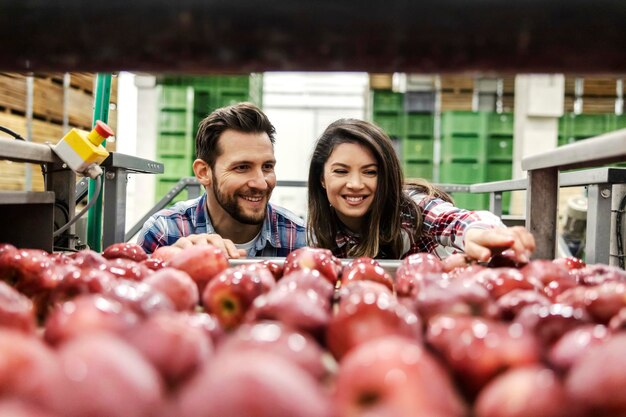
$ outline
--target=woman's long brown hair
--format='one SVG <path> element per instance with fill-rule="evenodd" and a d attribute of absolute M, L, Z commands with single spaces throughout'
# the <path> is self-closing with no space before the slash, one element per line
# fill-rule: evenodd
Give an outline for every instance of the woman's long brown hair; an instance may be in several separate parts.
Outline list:
<path fill-rule="evenodd" d="M 376 158 L 378 166 L 378 181 L 372 205 L 365 219 L 360 242 L 348 250 L 348 256 L 353 257 L 366 256 L 374 258 L 384 249 L 386 256 L 398 259 L 402 254 L 403 241 L 401 233 L 402 227 L 402 214 L 407 213 L 416 219 L 412 233 L 421 233 L 422 225 L 422 216 L 415 204 L 404 192 L 404 178 L 400 163 L 390 138 L 378 127 L 366 121 L 355 119 L 340 119 L 329 125 L 317 141 L 311 160 L 308 181 L 308 240 L 310 245 L 331 249 L 336 248 L 336 235 L 338 230 L 339 220 L 327 197 L 326 192 L 321 183 L 325 164 L 335 147 L 343 143 L 355 143 L 367 147 Z M 407 185 L 408 189 L 451 201 L 448 195 L 434 187 L 426 181 L 420 180 Z"/>

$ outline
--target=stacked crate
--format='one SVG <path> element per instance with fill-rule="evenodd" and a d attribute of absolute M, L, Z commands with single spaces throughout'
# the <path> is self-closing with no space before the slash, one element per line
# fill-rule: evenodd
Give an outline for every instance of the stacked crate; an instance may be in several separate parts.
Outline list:
<path fill-rule="evenodd" d="M 159 96 L 158 119 L 157 160 L 164 163 L 165 173 L 158 175 L 155 196 L 158 202 L 181 178 L 193 175 L 192 164 L 195 157 L 195 138 L 200 121 L 215 109 L 245 101 L 251 101 L 260 106 L 262 99 L 262 77 L 259 73 L 250 75 L 192 76 L 167 77 L 159 80 L 158 92 Z M 173 202 L 186 199 L 188 195 L 180 193 Z"/>
<path fill-rule="evenodd" d="M 372 102 L 372 121 L 380 127 L 391 137 L 398 152 L 406 179 L 420 178 L 428 180 L 433 180 L 434 159 L 433 154 L 434 145 L 433 124 L 433 116 L 431 112 L 426 111 L 433 105 L 429 103 L 435 99 L 427 93 L 421 92 L 398 93 L 387 90 L 371 90 Z"/>
<path fill-rule="evenodd" d="M 442 113 L 442 154 L 440 172 L 441 183 L 466 184 L 505 180 L 512 179 L 513 119 L 513 113 L 453 111 Z M 453 193 L 456 205 L 460 207 L 474 210 L 487 209 L 489 197 L 485 194 Z M 503 212 L 507 214 L 510 203 L 510 193 L 505 193 L 503 197 Z"/>
<path fill-rule="evenodd" d="M 92 73 L 68 73 L 69 84 L 64 86 L 64 73 L 38 73 L 33 75 L 32 116 L 30 126 L 32 133 L 31 140 L 36 143 L 57 143 L 72 127 L 88 131 L 92 129 L 94 83 L 96 75 Z M 0 125 L 12 130 L 26 138 L 28 130 L 27 105 L 27 75 L 14 73 L 0 73 Z M 44 191 L 44 179 L 40 164 L 25 164 L 2 160 L 0 164 L 0 190 L 22 191 L 27 190 Z M 111 83 L 109 118 L 107 123 L 117 132 L 117 113 L 116 109 L 117 97 L 117 77 L 113 77 Z M 109 151 L 115 151 L 116 144 L 113 137 L 107 140 L 106 146 Z M 5 133 L 0 131 L 0 140 L 15 140 Z M 31 178 L 30 185 L 25 172 L 30 171 Z M 63 118 L 67 118 L 68 126 L 64 128 Z"/>
<path fill-rule="evenodd" d="M 486 181 L 487 148 L 486 131 L 487 113 L 466 111 L 448 111 L 442 113 L 441 124 L 441 139 L 442 149 L 440 171 L 440 182 L 454 184 L 471 184 Z M 484 194 L 458 193 L 452 193 L 455 203 L 459 207 L 473 210 L 486 208 L 488 204 L 488 196 Z"/>
<path fill-rule="evenodd" d="M 486 136 L 487 140 L 486 169 L 486 182 L 512 179 L 513 147 L 514 118 L 512 113 L 487 113 L 487 129 Z M 503 213 L 508 214 L 510 206 L 511 192 L 503 193 L 502 205 Z"/>

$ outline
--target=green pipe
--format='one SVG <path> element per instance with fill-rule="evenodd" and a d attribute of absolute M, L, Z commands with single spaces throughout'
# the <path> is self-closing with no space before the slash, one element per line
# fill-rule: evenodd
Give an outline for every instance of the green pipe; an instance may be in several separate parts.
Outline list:
<path fill-rule="evenodd" d="M 98 119 L 106 123 L 108 122 L 109 106 L 111 87 L 111 74 L 98 73 L 96 79 L 96 87 L 94 95 L 94 109 L 92 127 L 94 127 Z M 90 249 L 98 252 L 102 252 L 102 192 L 100 192 L 94 205 L 88 210 L 87 227 L 87 242 Z M 90 200 L 95 192 L 96 183 L 95 180 L 89 179 L 88 197 Z M 106 138 L 101 144 L 106 147 Z M 100 179 L 104 182 L 104 178 Z"/>

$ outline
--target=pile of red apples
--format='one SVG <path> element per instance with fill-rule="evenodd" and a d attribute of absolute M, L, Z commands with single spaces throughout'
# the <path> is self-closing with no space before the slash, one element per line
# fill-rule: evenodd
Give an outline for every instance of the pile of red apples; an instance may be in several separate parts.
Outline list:
<path fill-rule="evenodd" d="M 0 244 L 0 416 L 23 417 L 551 417 L 626 416 L 626 271 L 604 265 L 587 265 L 578 259 L 537 260 L 523 266 L 500 254 L 488 266 L 474 265 L 456 269 L 428 254 L 416 254 L 404 259 L 392 277 L 375 260 L 359 257 L 345 266 L 327 250 L 304 248 L 291 253 L 281 265 L 268 260 L 231 267 L 224 253 L 212 246 L 198 246 L 183 250 L 171 247 L 158 248 L 149 258 L 138 245 L 128 243 L 111 245 L 101 254 L 89 250 L 61 254 Z"/>

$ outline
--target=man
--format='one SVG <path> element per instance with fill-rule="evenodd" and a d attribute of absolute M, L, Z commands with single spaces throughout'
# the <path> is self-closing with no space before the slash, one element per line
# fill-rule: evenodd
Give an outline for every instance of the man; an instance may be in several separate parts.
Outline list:
<path fill-rule="evenodd" d="M 196 138 L 196 150 L 197 158 L 193 163 L 194 174 L 206 192 L 201 197 L 178 203 L 153 215 L 145 224 L 140 234 L 138 242 L 148 253 L 152 253 L 157 247 L 171 245 L 183 248 L 195 245 L 212 244 L 222 248 L 232 258 L 262 256 L 268 257 L 285 256 L 293 250 L 306 245 L 306 234 L 303 220 L 287 210 L 269 203 L 271 194 L 276 184 L 274 151 L 275 129 L 265 114 L 251 103 L 242 103 L 218 109 L 201 121 Z"/>

